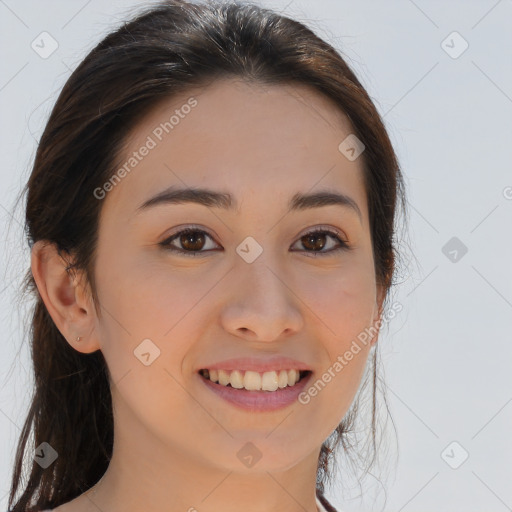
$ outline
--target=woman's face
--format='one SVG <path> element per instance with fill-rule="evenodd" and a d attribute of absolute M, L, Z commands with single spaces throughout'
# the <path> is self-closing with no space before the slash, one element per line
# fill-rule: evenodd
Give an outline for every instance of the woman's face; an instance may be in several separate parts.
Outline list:
<path fill-rule="evenodd" d="M 204 89 L 167 100 L 149 113 L 131 134 L 116 171 L 126 165 L 112 185 L 106 184 L 101 213 L 95 272 L 101 315 L 94 319 L 94 332 L 109 367 L 116 423 L 116 450 L 135 451 L 159 447 L 151 452 L 155 457 L 182 457 L 184 464 L 200 464 L 238 472 L 249 471 L 249 460 L 259 459 L 252 472 L 285 469 L 308 457 L 316 461 L 321 444 L 344 417 L 358 389 L 371 346 L 357 339 L 377 321 L 378 301 L 361 158 L 349 159 L 337 148 L 352 131 L 348 120 L 326 99 L 302 86 L 264 86 L 226 79 Z M 240 357 L 249 361 L 239 362 L 242 378 L 248 363 L 268 363 L 277 370 L 301 365 L 312 370 L 302 393 L 285 406 L 271 410 L 265 407 L 283 391 L 251 391 L 265 395 L 259 410 L 228 401 L 199 374 L 199 369 L 223 368 L 223 361 Z M 230 209 L 225 199 L 201 205 L 198 201 L 159 201 L 142 208 L 143 203 L 172 187 L 173 191 L 190 187 L 232 196 Z M 323 205 L 300 201 L 291 209 L 294 196 L 328 192 L 350 197 L 357 207 L 329 202 Z M 230 392 L 246 400 L 247 391 L 230 388 Z M 277 357 L 290 358 L 298 363 L 278 363 Z M 191 234 L 180 234 L 186 227 L 195 229 Z M 341 247 L 335 232 L 350 248 Z M 307 392 L 319 378 L 316 391 Z M 325 233 L 310 233 L 319 228 Z"/>

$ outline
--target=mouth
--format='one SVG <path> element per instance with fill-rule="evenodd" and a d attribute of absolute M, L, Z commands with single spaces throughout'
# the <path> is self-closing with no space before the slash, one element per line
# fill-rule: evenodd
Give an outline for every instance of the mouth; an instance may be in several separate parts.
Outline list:
<path fill-rule="evenodd" d="M 249 391 L 264 391 L 273 392 L 287 388 L 291 388 L 298 385 L 301 381 L 309 376 L 312 372 L 309 370 L 301 370 L 292 368 L 270 371 L 260 372 L 245 370 L 239 370 L 207 369 L 205 368 L 198 371 L 199 375 L 204 379 L 224 387 Z"/>

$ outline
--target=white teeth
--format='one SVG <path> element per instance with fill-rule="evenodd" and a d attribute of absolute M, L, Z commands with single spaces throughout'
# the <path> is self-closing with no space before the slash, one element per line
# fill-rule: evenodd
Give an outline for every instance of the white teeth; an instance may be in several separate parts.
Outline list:
<path fill-rule="evenodd" d="M 290 370 L 288 370 L 288 381 L 291 383 L 297 383 L 300 377 L 299 371 L 292 369 Z"/>
<path fill-rule="evenodd" d="M 218 372 L 219 384 L 226 386 L 230 383 L 230 374 L 224 370 L 219 370 Z"/>
<path fill-rule="evenodd" d="M 274 391 L 293 385 L 300 380 L 300 371 L 295 369 L 274 371 L 261 373 L 253 371 L 247 371 L 243 372 L 238 370 L 229 371 L 223 370 L 203 370 L 203 376 L 214 382 L 217 382 L 226 387 L 229 383 L 233 388 L 240 389 L 244 388 L 248 390 L 262 391 Z"/>
<path fill-rule="evenodd" d="M 286 370 L 282 370 L 279 372 L 278 383 L 279 388 L 283 388 L 287 386 L 288 384 L 288 373 Z"/>
<path fill-rule="evenodd" d="M 274 391 L 278 389 L 278 377 L 277 373 L 274 371 L 272 372 L 265 372 L 262 377 L 261 382 L 262 380 L 262 390 L 269 391 Z"/>
<path fill-rule="evenodd" d="M 240 389 L 244 386 L 245 378 L 240 371 L 236 370 L 235 370 L 231 372 L 230 379 L 231 386 L 234 388 Z"/>
<path fill-rule="evenodd" d="M 246 371 L 244 375 L 243 382 L 244 387 L 248 390 L 261 390 L 261 384 L 262 380 L 261 376 L 258 372 L 250 371 Z M 236 372 L 233 371 L 232 374 Z"/>

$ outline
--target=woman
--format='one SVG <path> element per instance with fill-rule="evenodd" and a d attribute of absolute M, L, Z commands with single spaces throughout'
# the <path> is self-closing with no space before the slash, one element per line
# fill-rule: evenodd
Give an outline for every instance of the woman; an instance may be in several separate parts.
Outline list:
<path fill-rule="evenodd" d="M 9 504 L 11 511 L 52 509 L 61 512 L 184 510 L 335 511 L 324 495 L 324 483 L 331 474 L 334 450 L 340 441 L 347 452 L 364 372 L 372 366 L 374 428 L 377 339 L 395 269 L 394 225 L 398 198 L 404 203 L 403 181 L 397 160 L 382 121 L 364 88 L 337 52 L 300 23 L 252 4 L 200 4 L 171 0 L 153 6 L 105 38 L 76 69 L 63 88 L 41 138 L 27 189 L 26 226 L 32 257 L 25 287 L 38 298 L 33 314 L 32 341 L 36 391 L 19 445 Z M 22 457 L 33 425 L 35 454 L 28 483 L 21 490 Z"/>

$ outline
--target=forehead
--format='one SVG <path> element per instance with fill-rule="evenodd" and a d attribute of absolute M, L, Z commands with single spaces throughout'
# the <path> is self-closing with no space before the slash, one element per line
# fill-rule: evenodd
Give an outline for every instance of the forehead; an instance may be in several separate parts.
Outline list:
<path fill-rule="evenodd" d="M 123 176 L 107 194 L 103 209 L 116 210 L 125 219 L 135 214 L 138 207 L 149 197 L 173 185 L 229 190 L 241 204 L 264 198 L 268 208 L 274 202 L 284 203 L 297 192 L 314 192 L 316 188 L 331 188 L 351 196 L 358 204 L 364 216 L 367 208 L 363 182 L 362 157 L 350 162 L 337 148 L 352 131 L 349 119 L 327 98 L 306 86 L 298 85 L 265 85 L 237 80 L 220 80 L 204 88 L 197 88 L 164 100 L 150 110 L 131 132 L 118 159 L 118 165 L 114 171 L 124 168 Z"/>

